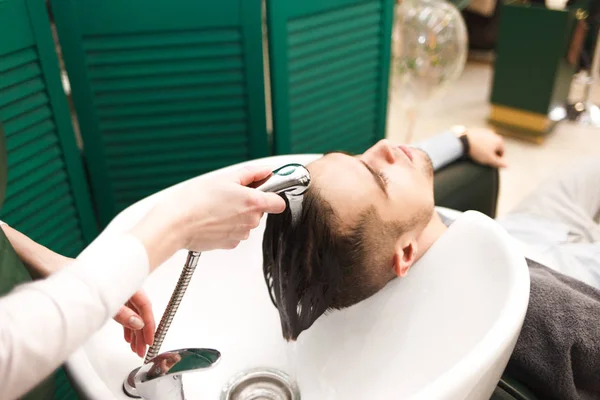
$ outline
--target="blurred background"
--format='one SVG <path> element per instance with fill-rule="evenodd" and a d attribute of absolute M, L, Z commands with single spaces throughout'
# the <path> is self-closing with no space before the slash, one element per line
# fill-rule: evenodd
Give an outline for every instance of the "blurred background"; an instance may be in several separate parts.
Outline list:
<path fill-rule="evenodd" d="M 600 127 L 582 125 L 565 120 L 556 126 L 541 145 L 511 137 L 505 137 L 506 154 L 509 167 L 500 171 L 501 176 L 498 209 L 498 216 L 506 214 L 518 202 L 537 187 L 540 182 L 549 177 L 560 167 L 569 165 L 583 156 L 590 155 L 600 156 Z M 468 127 L 487 127 L 491 107 L 489 102 L 493 72 L 493 62 L 472 59 L 467 62 L 463 73 L 456 83 L 456 87 L 441 97 L 430 102 L 419 119 L 414 139 L 424 139 L 443 131 L 454 125 L 464 125 Z M 406 120 L 402 107 L 402 93 L 392 89 L 390 99 L 390 110 L 388 118 L 388 135 L 390 139 L 402 141 L 405 136 L 404 124 Z M 593 83 L 591 98 L 596 104 L 600 104 L 600 84 Z M 573 83 L 573 99 L 581 96 L 582 89 Z"/>
<path fill-rule="evenodd" d="M 509 167 L 501 170 L 498 216 L 504 215 L 518 202 L 558 169 L 586 155 L 600 155 L 600 116 L 595 108 L 594 121 L 583 121 L 574 108 L 589 100 L 591 107 L 600 103 L 600 85 L 597 78 L 599 66 L 593 59 L 598 31 L 598 1 L 586 3 L 569 2 L 557 10 L 549 8 L 542 2 L 467 1 L 457 4 L 461 8 L 469 39 L 467 61 L 461 74 L 451 86 L 429 100 L 421 103 L 414 133 L 414 140 L 424 139 L 455 125 L 470 127 L 489 127 L 505 135 L 506 151 Z M 407 109 L 406 88 L 401 82 L 404 75 L 392 72 L 387 136 L 392 139 L 401 141 L 406 137 Z M 533 114 L 559 122 L 549 128 L 534 130 L 523 129 L 523 123 Z M 492 110 L 497 104 L 519 111 L 506 125 L 493 122 Z M 534 97 L 545 90 L 544 94 L 526 104 L 529 97 Z"/>

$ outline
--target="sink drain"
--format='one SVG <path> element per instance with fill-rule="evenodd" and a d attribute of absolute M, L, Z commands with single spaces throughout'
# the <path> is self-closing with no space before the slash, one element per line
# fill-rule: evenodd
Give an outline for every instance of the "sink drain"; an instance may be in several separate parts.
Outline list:
<path fill-rule="evenodd" d="M 300 400 L 300 393 L 296 384 L 290 379 L 288 375 L 280 371 L 272 369 L 256 369 L 244 372 L 234 377 L 222 391 L 221 400 Z"/>

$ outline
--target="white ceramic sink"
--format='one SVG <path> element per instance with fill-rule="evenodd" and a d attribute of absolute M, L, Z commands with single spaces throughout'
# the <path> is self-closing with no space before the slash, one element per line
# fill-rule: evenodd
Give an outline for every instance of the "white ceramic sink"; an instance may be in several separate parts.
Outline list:
<path fill-rule="evenodd" d="M 529 275 L 523 256 L 514 249 L 510 238 L 492 221 L 478 213 L 465 213 L 450 229 L 404 279 L 394 281 L 372 298 L 346 310 L 332 313 L 318 320 L 313 327 L 301 335 L 294 351 L 282 340 L 278 315 L 270 300 L 263 278 L 261 244 L 264 224 L 235 250 L 210 252 L 202 255 L 194 276 L 163 345 L 161 351 L 190 347 L 215 348 L 222 352 L 222 359 L 214 369 L 184 375 L 184 388 L 189 399 L 218 399 L 222 389 L 235 374 L 257 367 L 279 369 L 295 377 L 304 400 L 342 399 L 347 400 L 382 399 L 488 399 L 510 356 L 524 318 L 529 296 Z M 119 325 L 111 321 L 69 359 L 67 367 L 77 386 L 92 399 L 129 399 L 122 391 L 123 380 L 131 370 L 141 364 L 141 360 L 131 352 Z M 171 258 L 148 279 L 144 287 L 153 302 L 155 316 L 158 323 L 185 261 L 186 252 L 180 252 Z M 120 214 L 104 232 L 125 230 L 141 217 L 163 192 L 138 203 Z M 250 162 L 275 167 L 291 162 L 309 163 L 317 155 L 273 157 Z"/>

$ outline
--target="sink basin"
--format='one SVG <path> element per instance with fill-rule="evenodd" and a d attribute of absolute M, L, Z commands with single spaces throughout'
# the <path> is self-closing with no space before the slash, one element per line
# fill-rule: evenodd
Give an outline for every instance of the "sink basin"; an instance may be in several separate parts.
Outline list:
<path fill-rule="evenodd" d="M 413 268 L 406 278 L 393 281 L 378 294 L 346 310 L 335 312 L 321 318 L 291 346 L 282 340 L 278 313 L 271 303 L 263 278 L 261 245 L 264 222 L 236 250 L 208 252 L 202 255 L 194 276 L 160 351 L 191 347 L 215 348 L 223 354 L 218 366 L 209 370 L 183 375 L 184 388 L 189 399 L 217 399 L 228 382 L 242 372 L 259 368 L 283 371 L 296 380 L 303 400 L 341 399 L 348 400 L 407 398 L 422 399 L 488 399 L 508 360 L 518 336 L 528 303 L 529 275 L 523 256 L 513 249 L 511 239 L 492 221 L 478 213 L 470 212 L 462 216 L 434 246 Z M 117 323 L 110 321 L 68 360 L 67 368 L 75 386 L 90 399 L 129 399 L 122 391 L 123 379 L 143 361 L 131 352 Z M 147 279 L 144 288 L 152 301 L 156 320 L 160 320 L 185 261 L 186 251 L 176 254 Z M 167 189 L 132 206 L 117 216 L 104 233 L 127 230 L 146 212 Z M 319 155 L 276 156 L 243 164 L 269 165 L 274 168 L 290 162 L 308 163 Z M 206 175 L 220 174 L 238 165 Z"/>

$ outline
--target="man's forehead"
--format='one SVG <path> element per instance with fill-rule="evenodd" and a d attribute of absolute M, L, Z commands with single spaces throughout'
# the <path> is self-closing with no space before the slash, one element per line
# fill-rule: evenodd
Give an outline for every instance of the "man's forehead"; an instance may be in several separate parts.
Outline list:
<path fill-rule="evenodd" d="M 321 157 L 310 163 L 306 166 L 309 170 L 314 169 L 318 171 L 329 168 L 333 166 L 335 161 L 340 161 L 344 162 L 348 155 L 340 152 L 330 152 L 332 153 L 327 153 Z"/>
<path fill-rule="evenodd" d="M 335 180 L 336 177 L 342 177 L 356 170 L 356 162 L 352 158 L 352 157 L 342 153 L 329 153 L 310 163 L 306 166 L 310 173 L 313 183 L 320 188 L 325 185 L 332 185 L 331 179 Z M 345 186 L 341 188 L 345 190 Z"/>
<path fill-rule="evenodd" d="M 330 153 L 315 161 L 307 165 L 307 168 L 311 174 L 311 181 L 321 197 L 328 202 L 342 220 L 346 218 L 354 219 L 353 217 L 358 216 L 370 203 L 370 194 L 368 188 L 372 189 L 368 171 L 355 159 L 351 156 L 340 153 Z"/>

